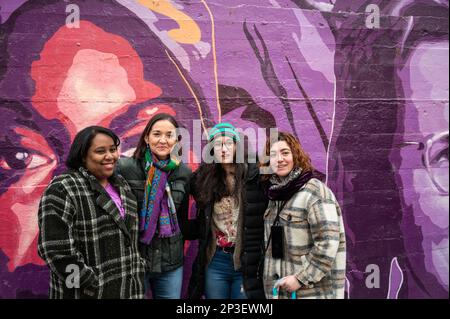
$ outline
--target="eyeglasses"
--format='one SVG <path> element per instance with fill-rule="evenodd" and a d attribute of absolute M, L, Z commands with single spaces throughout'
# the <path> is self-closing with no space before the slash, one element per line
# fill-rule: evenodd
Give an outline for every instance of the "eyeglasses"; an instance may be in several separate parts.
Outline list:
<path fill-rule="evenodd" d="M 406 141 L 402 143 L 401 148 L 410 145 L 417 145 L 419 151 L 422 151 L 422 161 L 430 178 L 440 195 L 449 195 L 449 131 L 445 131 L 433 134 L 425 139 L 423 142 L 413 141 Z"/>
<path fill-rule="evenodd" d="M 229 151 L 234 145 L 234 142 L 232 140 L 228 140 L 224 142 L 217 140 L 218 141 L 214 141 L 213 144 L 214 149 L 219 150 L 223 148 L 224 145 Z"/>

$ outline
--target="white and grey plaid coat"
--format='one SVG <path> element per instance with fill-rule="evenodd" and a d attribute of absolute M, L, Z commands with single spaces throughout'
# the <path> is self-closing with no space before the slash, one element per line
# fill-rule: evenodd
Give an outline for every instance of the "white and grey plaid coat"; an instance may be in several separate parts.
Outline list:
<path fill-rule="evenodd" d="M 338 203 L 332 191 L 323 183 L 317 179 L 313 178 L 306 183 L 301 189 L 288 200 L 280 212 L 279 221 L 284 230 L 284 259 L 272 259 L 272 250 L 270 244 L 266 253 L 264 268 L 264 282 L 266 297 L 271 300 L 273 287 L 277 280 L 286 276 L 293 275 L 298 279 L 302 286 L 296 293 L 297 299 L 344 299 L 344 292 L 346 261 L 346 240 L 342 213 Z M 271 200 L 265 213 L 265 244 L 267 244 L 271 229 L 277 214 L 277 207 L 280 203 Z M 292 297 L 281 289 L 279 293 L 279 299 L 288 299 Z"/>
<path fill-rule="evenodd" d="M 144 290 L 143 283 L 144 265 L 138 251 L 138 226 L 137 203 L 129 186 L 121 176 L 114 176 L 109 180 L 119 191 L 126 216 L 122 218 L 117 207 L 108 194 L 93 175 L 83 168 L 78 171 L 71 171 L 54 178 L 42 196 L 38 210 L 39 232 L 38 253 L 51 269 L 50 298 L 143 298 Z"/>

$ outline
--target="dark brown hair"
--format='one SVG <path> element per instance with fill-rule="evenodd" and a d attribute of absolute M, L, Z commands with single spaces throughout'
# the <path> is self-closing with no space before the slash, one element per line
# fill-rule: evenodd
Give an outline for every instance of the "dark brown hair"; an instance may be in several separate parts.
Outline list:
<path fill-rule="evenodd" d="M 226 183 L 226 173 L 221 163 L 207 163 L 203 162 L 199 167 L 195 173 L 195 177 L 193 180 L 192 194 L 199 208 L 203 208 L 210 204 L 218 201 L 227 196 L 232 196 L 238 203 L 245 190 L 245 180 L 247 172 L 248 150 L 245 146 L 245 138 L 242 134 L 240 137 L 240 141 L 235 141 L 235 155 L 234 159 L 235 173 L 235 186 L 233 190 L 229 189 Z M 237 162 L 237 156 L 241 151 L 243 155 L 243 162 Z M 209 143 L 211 157 L 214 156 L 213 144 Z"/>

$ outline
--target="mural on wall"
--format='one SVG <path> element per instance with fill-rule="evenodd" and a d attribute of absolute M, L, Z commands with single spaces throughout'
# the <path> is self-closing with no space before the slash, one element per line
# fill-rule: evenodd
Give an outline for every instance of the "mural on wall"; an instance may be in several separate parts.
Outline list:
<path fill-rule="evenodd" d="M 103 125 L 116 131 L 122 140 L 121 153 L 130 154 L 148 119 L 158 112 L 170 112 L 192 133 L 196 129 L 193 120 L 198 120 L 202 130 L 221 120 L 232 122 L 243 130 L 272 127 L 295 133 L 310 154 L 319 173 L 337 195 L 343 208 L 348 243 L 347 298 L 448 298 L 448 182 L 449 67 L 448 54 L 448 1 L 399 1 L 229 0 L 225 1 L 155 0 L 69 0 L 0 0 L 0 298 L 46 298 L 48 286 L 48 270 L 37 254 L 37 206 L 42 192 L 53 176 L 62 172 L 71 141 L 78 130 L 87 125 Z M 186 244 L 186 280 L 196 247 L 195 241 Z"/>

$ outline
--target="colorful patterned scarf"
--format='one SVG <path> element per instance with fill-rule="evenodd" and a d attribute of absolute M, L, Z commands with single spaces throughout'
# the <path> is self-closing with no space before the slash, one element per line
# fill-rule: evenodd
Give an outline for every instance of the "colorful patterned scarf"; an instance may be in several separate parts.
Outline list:
<path fill-rule="evenodd" d="M 162 238 L 172 237 L 180 232 L 175 207 L 168 182 L 167 182 L 169 174 L 177 168 L 179 164 L 171 159 L 158 161 L 153 156 L 148 146 L 145 155 L 145 168 L 147 175 L 147 179 L 145 187 L 145 191 L 142 209 L 140 215 L 140 226 L 141 236 L 140 241 L 149 245 L 156 232 L 161 239 Z"/>

